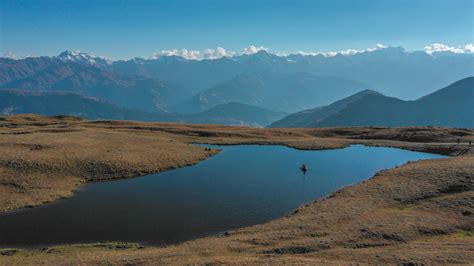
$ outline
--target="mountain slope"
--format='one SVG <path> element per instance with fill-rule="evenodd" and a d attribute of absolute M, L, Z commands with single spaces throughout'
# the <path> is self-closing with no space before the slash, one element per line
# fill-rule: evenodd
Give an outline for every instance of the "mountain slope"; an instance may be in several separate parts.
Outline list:
<path fill-rule="evenodd" d="M 75 93 L 61 92 L 51 92 L 41 93 L 28 91 L 10 90 L 0 90 L 0 115 L 11 115 L 28 113 L 46 115 L 68 115 L 77 116 L 89 119 L 137 120 L 148 121 L 171 121 L 176 120 L 175 116 L 170 114 L 164 114 L 149 113 L 142 111 L 128 109 L 121 107 L 89 97 L 83 96 Z"/>
<path fill-rule="evenodd" d="M 56 56 L 52 57 L 46 56 L 36 57 L 32 57 L 16 60 L 8 58 L 0 58 L 0 85 L 26 78 L 35 75 L 36 73 L 45 69 L 69 63 L 79 63 L 91 66 L 103 67 L 112 65 L 112 61 L 99 57 L 92 56 L 79 51 L 65 51 Z"/>
<path fill-rule="evenodd" d="M 344 109 L 347 105 L 351 103 L 359 100 L 364 97 L 368 95 L 380 95 L 380 93 L 370 90 L 365 90 L 355 94 L 338 101 L 326 106 L 322 106 L 315 108 L 306 110 L 287 116 L 282 119 L 275 122 L 267 127 L 274 128 L 295 128 L 302 127 L 300 128 L 308 127 L 313 124 L 318 122 Z"/>
<path fill-rule="evenodd" d="M 169 83 L 160 80 L 144 77 L 132 75 L 118 74 L 96 66 L 73 62 L 66 63 L 43 69 L 28 77 L 7 83 L 0 87 L 26 90 L 31 90 L 41 92 L 68 91 L 90 96 L 128 108 L 157 112 L 164 110 L 169 105 L 185 97 L 184 93 Z"/>
<path fill-rule="evenodd" d="M 218 105 L 197 114 L 184 115 L 186 122 L 198 123 L 224 124 L 229 125 L 242 125 L 262 127 L 266 126 L 279 119 L 287 115 L 287 113 L 275 111 L 240 103 L 228 103 L 226 104 Z"/>
<path fill-rule="evenodd" d="M 45 57 L 34 57 L 18 60 L 11 59 L 7 58 L 0 58 L 0 85 L 19 80 L 33 75 L 38 72 L 48 68 L 60 65 L 63 63 L 55 58 L 49 57 L 43 56 Z"/>
<path fill-rule="evenodd" d="M 354 81 L 336 77 L 319 77 L 305 73 L 283 74 L 264 72 L 262 73 L 242 74 L 237 76 L 230 80 L 215 86 L 174 107 L 174 111 L 186 113 L 198 112 L 218 105 L 233 102 L 238 102 L 284 112 L 293 112 L 305 109 L 315 104 L 325 104 L 360 90 L 368 88 L 368 86 Z"/>
<path fill-rule="evenodd" d="M 446 87 L 426 96 L 414 101 L 404 101 L 396 98 L 379 95 L 368 95 L 359 100 L 349 104 L 343 110 L 309 126 L 310 127 L 358 126 L 372 125 L 385 126 L 403 126 L 426 125 L 454 127 L 463 127 L 474 128 L 474 77 L 469 77 L 456 82 Z"/>
<path fill-rule="evenodd" d="M 377 126 L 404 126 L 415 125 L 416 118 L 415 107 L 410 102 L 404 101 L 394 97 L 390 97 L 382 95 L 369 95 L 350 104 L 342 110 L 330 116 L 323 120 L 310 125 L 307 127 L 326 127 L 349 126 L 360 126 L 364 125 Z"/>
<path fill-rule="evenodd" d="M 0 115 L 11 115 L 28 113 L 46 115 L 72 115 L 94 120 L 101 119 L 147 121 L 172 122 L 233 125 L 252 126 L 263 127 L 280 118 L 286 115 L 285 113 L 277 112 L 257 107 L 234 103 L 218 106 L 200 113 L 188 115 L 184 115 L 168 113 L 153 113 L 137 110 L 128 109 L 92 98 L 73 93 L 63 92 L 49 92 L 43 93 L 27 91 L 13 90 L 0 90 Z"/>

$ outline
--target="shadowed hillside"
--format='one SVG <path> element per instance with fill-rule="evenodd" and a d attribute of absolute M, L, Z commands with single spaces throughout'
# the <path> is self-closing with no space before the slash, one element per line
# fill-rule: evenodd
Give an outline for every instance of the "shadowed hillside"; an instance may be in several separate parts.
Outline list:
<path fill-rule="evenodd" d="M 382 95 L 376 91 L 368 90 L 362 91 L 326 106 L 319 107 L 292 114 L 272 124 L 268 127 L 278 128 L 293 127 L 308 127 L 316 122 L 320 121 L 344 109 L 347 105 L 351 103 L 359 100 L 366 96 L 371 95 Z"/>
<path fill-rule="evenodd" d="M 414 101 L 404 101 L 393 97 L 389 97 L 378 93 L 372 93 L 362 92 L 327 106 L 317 108 L 294 114 L 274 123 L 269 127 L 327 127 L 350 126 L 422 126 L 431 125 L 436 126 L 465 127 L 470 128 L 474 127 L 474 77 L 469 77 L 456 82 L 431 94 L 425 96 Z"/>

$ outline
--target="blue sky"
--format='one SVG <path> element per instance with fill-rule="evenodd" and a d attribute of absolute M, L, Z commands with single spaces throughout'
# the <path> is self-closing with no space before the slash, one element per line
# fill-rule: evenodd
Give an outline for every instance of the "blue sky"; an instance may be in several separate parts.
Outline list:
<path fill-rule="evenodd" d="M 349 49 L 365 49 L 379 43 L 391 46 L 402 46 L 411 50 L 423 50 L 424 46 L 433 43 L 442 43 L 452 46 L 459 46 L 474 42 L 474 0 L 341 0 L 313 1 L 295 0 L 291 1 L 249 0 L 171 0 L 167 1 L 121 0 L 61 0 L 0 0 L 0 55 L 10 52 L 20 55 L 55 55 L 64 50 L 79 50 L 116 59 L 147 57 L 158 51 L 184 48 L 202 51 L 207 48 L 223 47 L 228 51 L 239 51 L 251 44 L 269 48 L 271 52 L 320 51 L 335 51 Z"/>

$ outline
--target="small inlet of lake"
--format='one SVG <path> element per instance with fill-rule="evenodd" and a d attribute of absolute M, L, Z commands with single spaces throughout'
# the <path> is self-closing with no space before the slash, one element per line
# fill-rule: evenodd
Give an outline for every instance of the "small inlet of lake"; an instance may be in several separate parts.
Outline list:
<path fill-rule="evenodd" d="M 222 149 L 221 153 L 196 165 L 131 179 L 83 184 L 72 197 L 34 208 L 0 214 L 0 246 L 15 247 L 39 247 L 60 244 L 83 243 L 106 241 L 124 241 L 158 245 L 172 244 L 208 235 L 219 234 L 224 231 L 266 222 L 286 215 L 301 205 L 323 197 L 341 188 L 372 177 L 377 171 L 401 165 L 411 160 L 438 158 L 445 156 L 389 148 L 355 145 L 342 149 L 314 151 L 304 151 L 281 146 L 238 145 L 234 146 L 210 146 Z M 304 175 L 299 167 L 305 163 L 309 169 Z"/>

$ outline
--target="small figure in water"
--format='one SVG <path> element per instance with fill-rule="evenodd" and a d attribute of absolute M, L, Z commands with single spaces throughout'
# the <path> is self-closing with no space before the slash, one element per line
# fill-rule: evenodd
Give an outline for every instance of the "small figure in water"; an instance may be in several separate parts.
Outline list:
<path fill-rule="evenodd" d="M 303 163 L 300 167 L 300 170 L 304 173 L 306 173 L 308 170 L 307 166 L 304 164 Z"/>

